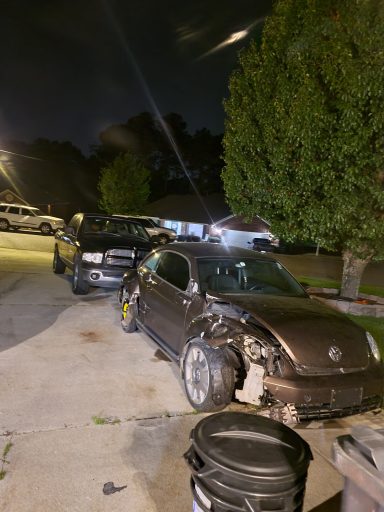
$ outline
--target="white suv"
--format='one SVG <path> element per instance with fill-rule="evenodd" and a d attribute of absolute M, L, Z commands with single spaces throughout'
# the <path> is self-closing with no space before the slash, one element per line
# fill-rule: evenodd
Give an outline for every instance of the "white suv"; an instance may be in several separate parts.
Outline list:
<path fill-rule="evenodd" d="M 146 230 L 150 236 L 157 235 L 159 238 L 159 243 L 163 244 L 175 241 L 177 237 L 177 233 L 173 230 L 159 225 L 150 217 L 144 216 L 140 216 L 120 215 L 126 218 L 140 223 Z"/>
<path fill-rule="evenodd" d="M 44 234 L 48 234 L 63 228 L 66 225 L 63 219 L 45 215 L 44 213 L 37 208 L 25 205 L 0 203 L 0 230 L 4 231 L 10 228 L 16 229 L 21 228 L 27 228 L 39 230 Z"/>

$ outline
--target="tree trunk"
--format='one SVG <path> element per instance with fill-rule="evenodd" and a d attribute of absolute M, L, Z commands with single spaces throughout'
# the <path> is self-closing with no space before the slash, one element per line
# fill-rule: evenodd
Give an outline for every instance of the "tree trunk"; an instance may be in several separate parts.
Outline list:
<path fill-rule="evenodd" d="M 353 252 L 347 250 L 343 252 L 343 262 L 344 262 L 341 288 L 340 292 L 340 296 L 345 298 L 356 299 L 358 296 L 358 292 L 361 279 L 366 266 L 371 261 L 372 255 L 364 259 L 359 258 L 353 255 Z"/>

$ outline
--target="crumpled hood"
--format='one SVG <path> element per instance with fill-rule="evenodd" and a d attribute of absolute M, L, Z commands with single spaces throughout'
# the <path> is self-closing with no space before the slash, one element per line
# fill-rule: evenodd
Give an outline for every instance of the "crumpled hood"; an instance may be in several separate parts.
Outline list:
<path fill-rule="evenodd" d="M 81 237 L 81 246 L 83 251 L 96 252 L 103 252 L 109 249 L 115 248 L 132 249 L 136 249 L 148 252 L 152 250 L 152 245 L 148 240 L 131 235 L 122 236 L 115 234 L 96 234 L 92 234 Z"/>
<path fill-rule="evenodd" d="M 293 297 L 241 294 L 219 294 L 221 300 L 228 301 L 246 311 L 266 327 L 280 342 L 294 362 L 313 368 L 361 368 L 367 366 L 369 356 L 367 339 L 363 329 L 351 321 L 344 315 L 322 304 L 314 299 L 303 297 Z M 330 358 L 329 351 L 331 346 L 337 346 L 341 352 L 341 360 L 337 363 Z"/>

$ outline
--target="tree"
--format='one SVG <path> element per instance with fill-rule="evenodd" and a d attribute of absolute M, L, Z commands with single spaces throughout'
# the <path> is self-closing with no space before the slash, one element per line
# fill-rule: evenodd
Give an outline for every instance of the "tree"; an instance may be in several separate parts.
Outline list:
<path fill-rule="evenodd" d="M 149 194 L 149 181 L 150 173 L 136 156 L 130 153 L 125 153 L 115 158 L 113 162 L 108 166 L 101 169 L 101 174 L 98 186 L 101 196 L 99 203 L 100 208 L 110 214 L 141 214 L 146 204 Z"/>
<path fill-rule="evenodd" d="M 234 212 L 250 218 L 257 214 L 269 220 L 274 233 L 289 240 L 297 238 L 315 240 L 328 249 L 341 248 L 344 262 L 341 295 L 355 299 L 364 268 L 370 260 L 384 258 L 384 0 L 280 0 L 265 25 L 261 45 L 254 42 L 240 56 L 240 69 L 233 73 L 230 82 L 230 96 L 225 105 L 227 116 L 224 140 L 225 166 L 222 176 L 228 201 Z"/>
<path fill-rule="evenodd" d="M 222 182 L 220 177 L 223 166 L 222 155 L 222 135 L 213 135 L 208 129 L 204 128 L 195 132 L 191 139 L 188 149 L 188 160 L 190 169 L 195 177 L 196 185 L 202 195 L 206 195 L 216 193 L 223 193 Z"/>

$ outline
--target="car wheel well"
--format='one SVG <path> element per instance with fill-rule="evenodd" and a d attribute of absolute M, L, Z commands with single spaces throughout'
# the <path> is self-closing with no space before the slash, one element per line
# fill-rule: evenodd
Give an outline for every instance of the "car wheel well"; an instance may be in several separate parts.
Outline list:
<path fill-rule="evenodd" d="M 131 333 L 137 331 L 137 322 L 139 310 L 139 296 L 136 294 L 132 294 L 131 298 L 123 293 L 121 303 L 121 326 L 124 332 Z"/>

